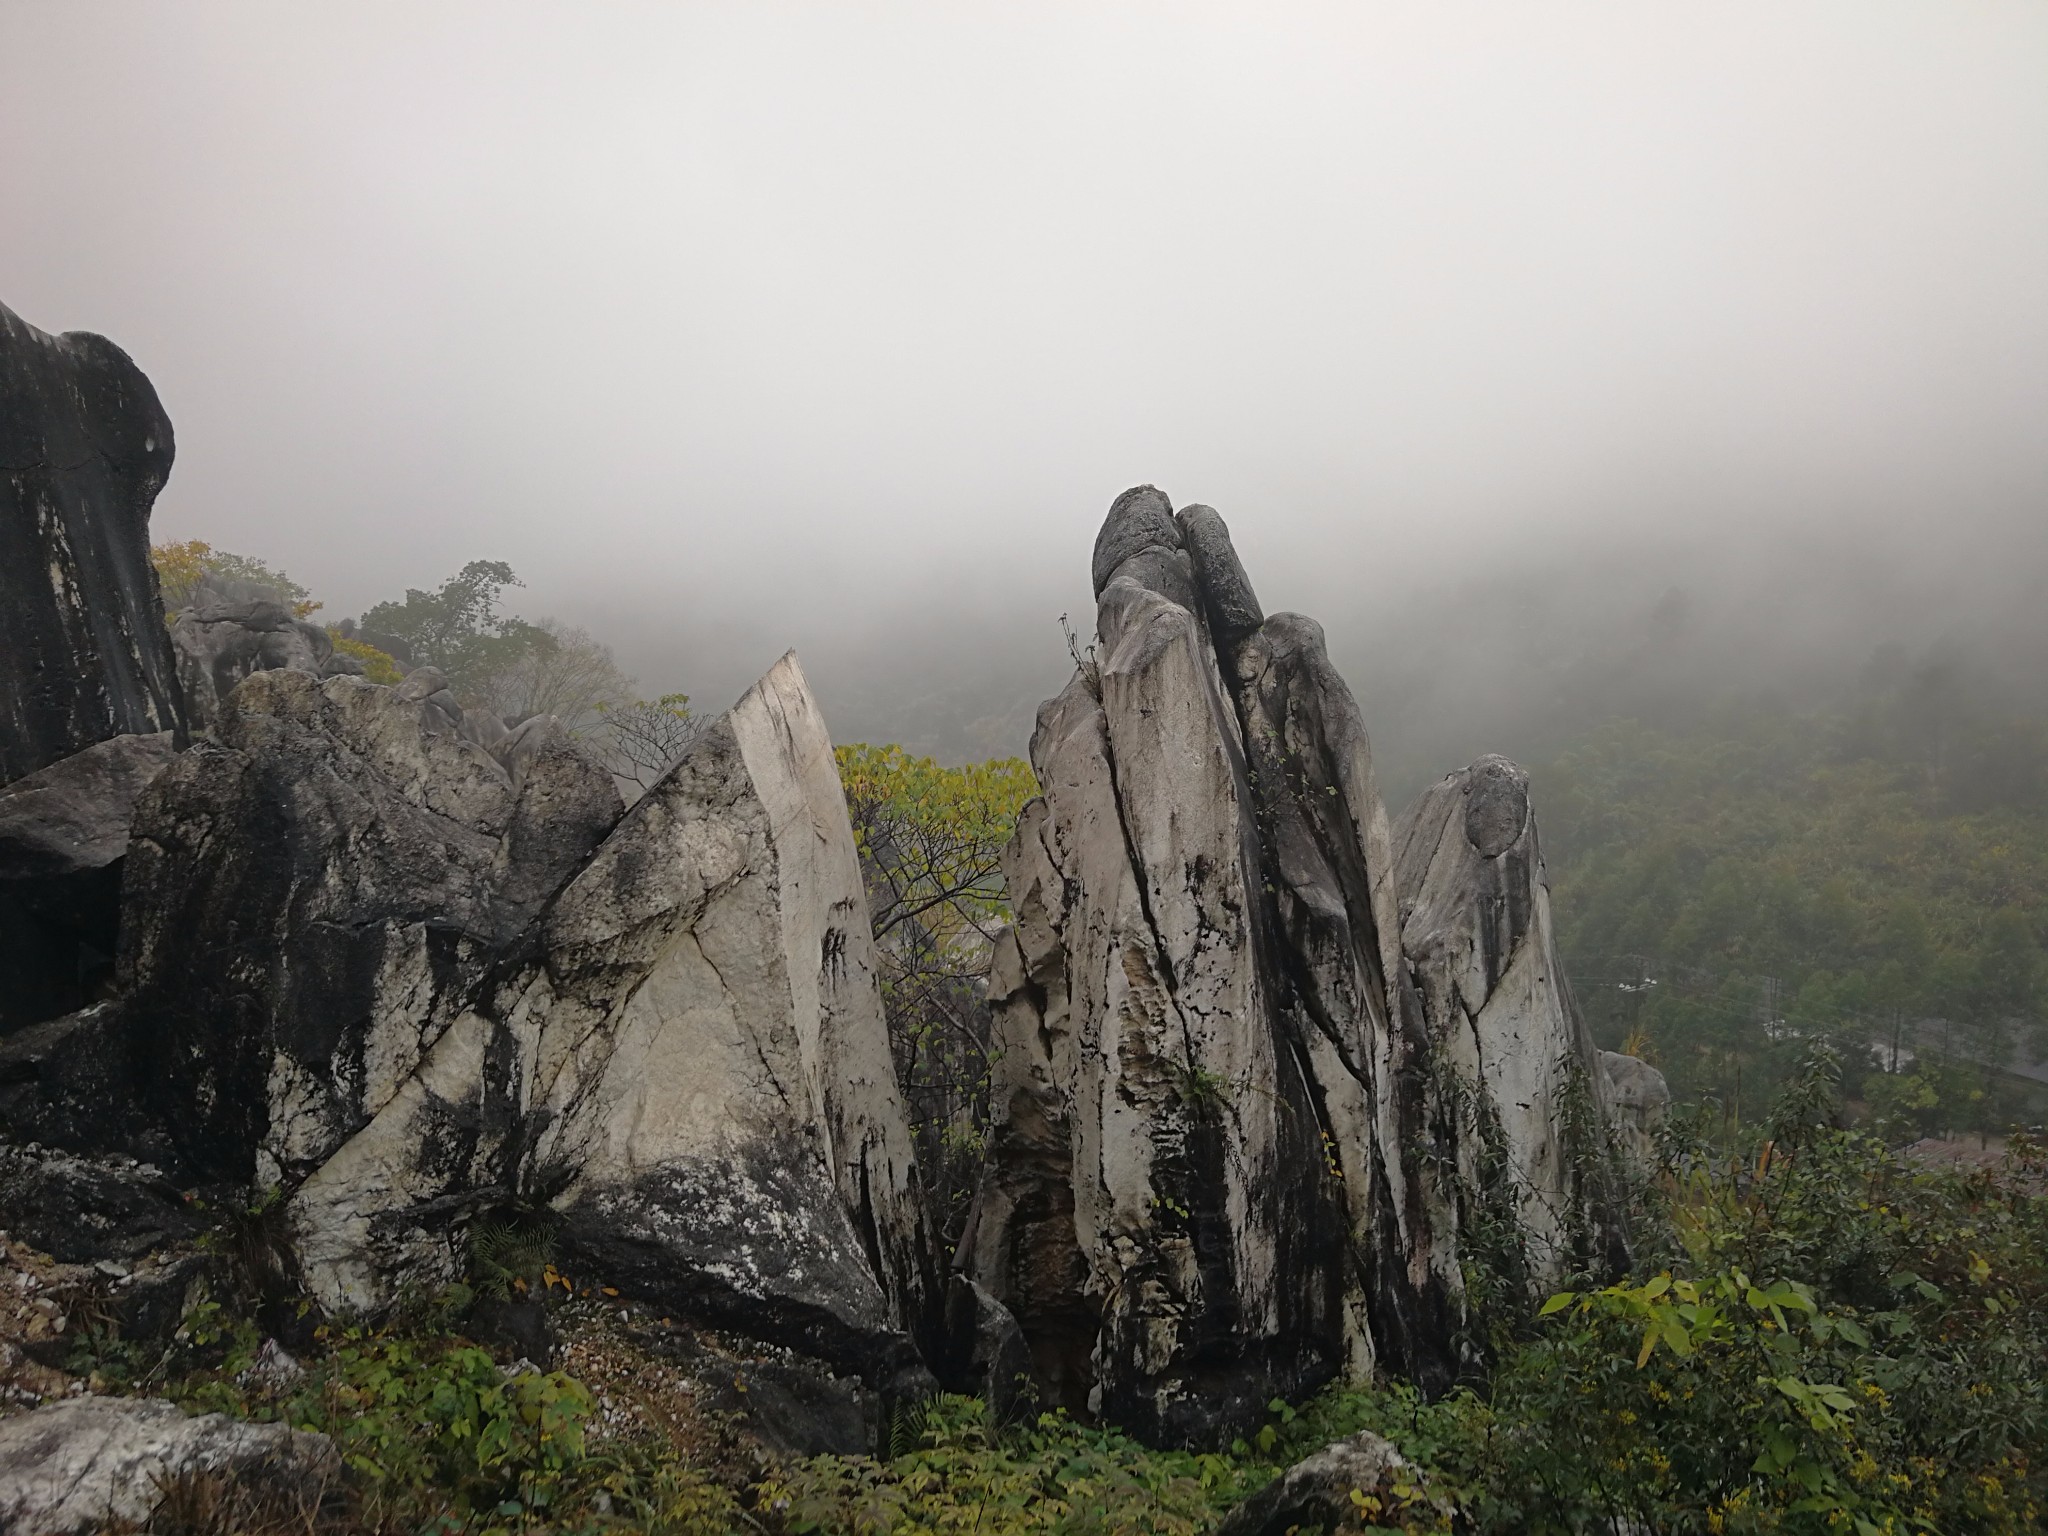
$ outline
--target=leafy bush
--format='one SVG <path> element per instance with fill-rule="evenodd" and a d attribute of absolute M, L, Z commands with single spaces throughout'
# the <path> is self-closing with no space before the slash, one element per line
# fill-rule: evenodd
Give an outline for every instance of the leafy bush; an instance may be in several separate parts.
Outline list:
<path fill-rule="evenodd" d="M 390 686 L 402 681 L 403 677 L 394 658 L 384 651 L 362 640 L 346 634 L 337 627 L 330 627 L 327 631 L 336 651 L 363 663 L 365 677 L 369 682 Z"/>
<path fill-rule="evenodd" d="M 200 540 L 152 545 L 151 556 L 166 614 L 173 614 L 195 601 L 204 585 L 246 586 L 266 590 L 301 620 L 322 607 L 306 588 L 262 560 L 216 549 Z"/>

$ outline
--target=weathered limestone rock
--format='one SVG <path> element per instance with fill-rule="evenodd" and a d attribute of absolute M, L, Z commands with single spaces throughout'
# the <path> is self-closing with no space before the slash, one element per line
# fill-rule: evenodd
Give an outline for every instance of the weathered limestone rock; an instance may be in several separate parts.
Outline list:
<path fill-rule="evenodd" d="M 160 1400 L 87 1396 L 54 1403 L 0 1422 L 0 1530 L 11 1536 L 67 1536 L 112 1525 L 140 1526 L 155 1511 L 169 1484 L 182 1477 L 212 1472 L 317 1487 L 339 1480 L 342 1462 L 328 1437 L 275 1424 L 245 1423 L 217 1413 L 188 1418 L 176 1405 Z"/>
<path fill-rule="evenodd" d="M 69 876 L 103 868 L 125 855 L 135 801 L 177 753 L 171 733 L 114 736 L 0 788 L 0 880 L 22 880 Z"/>
<path fill-rule="evenodd" d="M 1520 1251 L 1505 1256 L 1528 1288 L 1552 1286 L 1572 1264 L 1622 1260 L 1606 1172 L 1602 1074 L 1595 1048 L 1568 988 L 1556 949 L 1547 887 L 1525 772 L 1503 757 L 1489 756 L 1431 786 L 1405 813 L 1395 834 L 1404 949 L 1423 1005 L 1438 1115 L 1456 1125 L 1458 1193 L 1467 1217 L 1491 1203 L 1521 1235 Z"/>
<path fill-rule="evenodd" d="M 550 909 L 541 932 L 545 964 L 506 1016 L 512 1030 L 534 1038 L 532 1104 L 545 1118 L 531 1161 L 542 1185 L 568 1177 L 552 1200 L 573 1243 L 606 1257 L 611 1273 L 645 1270 L 644 1285 L 719 1292 L 740 1321 L 757 1307 L 783 1314 L 826 1355 L 843 1357 L 923 1310 L 928 1285 L 919 1188 L 880 1006 L 862 878 L 829 739 L 792 654 L 700 737 Z"/>
<path fill-rule="evenodd" d="M 1658 1136 L 1667 1118 L 1671 1097 L 1664 1075 L 1655 1067 L 1631 1055 L 1603 1050 L 1599 1054 L 1599 1076 L 1608 1120 L 1626 1156 L 1638 1171 L 1654 1170 L 1658 1157 Z"/>
<path fill-rule="evenodd" d="M 183 731 L 182 709 L 149 554 L 149 514 L 174 458 L 171 426 L 148 380 L 121 350 L 101 336 L 80 332 L 50 337 L 0 305 L 0 784 L 17 779 L 112 736 Z"/>
<path fill-rule="evenodd" d="M 1361 1521 L 1380 1526 L 1372 1514 L 1388 1515 L 1387 1525 L 1404 1513 L 1431 1508 L 1417 1471 L 1386 1439 L 1363 1430 L 1304 1459 L 1237 1507 L 1217 1528 L 1217 1536 L 1290 1536 L 1294 1532 L 1359 1528 Z M 1370 1514 L 1353 1499 L 1354 1492 L 1374 1501 Z"/>
<path fill-rule="evenodd" d="M 1005 860 L 1016 926 L 998 947 L 992 983 L 1000 1061 L 991 1163 L 956 1264 L 1020 1321 L 1048 1394 L 1088 1405 L 1158 1441 L 1213 1442 L 1255 1421 L 1272 1395 L 1300 1395 L 1340 1374 L 1384 1365 L 1438 1386 L 1457 1368 L 1458 1256 L 1416 1165 L 1427 1137 L 1417 1010 L 1404 991 L 1389 839 L 1362 726 L 1311 622 L 1286 614 L 1265 620 L 1213 511 L 1189 509 L 1193 559 L 1164 495 L 1144 486 L 1117 499 L 1095 549 L 1101 660 L 1041 710 L 1031 754 L 1045 796 L 1026 810 Z M 1216 573 L 1217 591 L 1195 592 L 1196 572 Z M 1219 652 L 1210 613 L 1229 637 Z"/>
<path fill-rule="evenodd" d="M 330 636 L 323 627 L 296 618 L 284 601 L 261 593 L 236 600 L 207 589 L 177 615 L 171 630 L 180 680 L 193 729 L 212 732 L 218 728 L 225 699 L 242 679 L 262 670 L 292 669 L 320 676 L 361 675 L 361 664 L 336 652 Z"/>
<path fill-rule="evenodd" d="M 88 1158 L 48 1149 L 0 1144 L 0 1229 L 67 1264 L 113 1261 L 117 1269 L 155 1249 L 195 1239 L 207 1223 L 156 1167 L 121 1157 Z"/>
<path fill-rule="evenodd" d="M 377 1306 L 405 1273 L 429 1273 L 449 1239 L 429 1214 L 482 1189 L 550 1213 L 563 1252 L 617 1286 L 689 1316 L 796 1347 L 883 1387 L 921 1372 L 906 1334 L 933 1302 L 917 1177 L 883 1024 L 858 858 L 824 725 L 792 654 L 692 742 L 680 761 L 636 804 L 550 904 L 496 984 L 433 1045 L 378 1113 L 300 1189 L 291 1206 L 311 1284 L 330 1305 Z"/>
<path fill-rule="evenodd" d="M 48 1019 L 87 1005 L 98 985 L 110 978 L 116 942 L 120 861 L 126 850 L 134 805 L 141 792 L 176 754 L 172 733 L 111 737 L 0 788 L 0 979 L 0 1030 Z"/>
<path fill-rule="evenodd" d="M 607 775 L 555 726 L 516 778 L 488 753 L 451 733 L 432 702 L 345 676 L 321 680 L 299 669 L 259 670 L 237 686 L 219 722 L 220 744 L 201 744 L 180 758 L 147 790 L 137 810 L 123 894 L 120 1027 L 145 1104 L 168 1132 L 183 1167 L 200 1176 L 295 1186 L 392 1100 L 463 1007 L 498 954 L 616 821 L 622 807 Z"/>

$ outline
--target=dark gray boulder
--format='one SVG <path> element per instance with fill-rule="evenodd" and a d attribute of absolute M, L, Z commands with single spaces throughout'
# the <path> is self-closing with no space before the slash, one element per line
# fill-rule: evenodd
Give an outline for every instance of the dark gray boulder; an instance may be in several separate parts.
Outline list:
<path fill-rule="evenodd" d="M 0 305 L 0 784 L 20 778 L 110 737 L 184 730 L 183 710 L 149 550 L 149 516 L 173 460 L 172 426 L 147 378 L 116 345 L 92 333 L 47 335 Z"/>
<path fill-rule="evenodd" d="M 168 732 L 147 736 L 115 736 L 0 788 L 0 979 L 0 1032 L 83 1008 L 110 981 L 116 944 L 120 862 L 126 850 L 134 804 L 142 791 L 176 754 L 173 736 Z"/>
<path fill-rule="evenodd" d="M 0 1229 L 66 1265 L 113 1261 L 116 1270 L 158 1249 L 193 1241 L 207 1226 L 205 1214 L 154 1166 L 123 1156 L 84 1157 L 48 1148 L 0 1144 Z"/>
<path fill-rule="evenodd" d="M 151 1123 L 142 1110 L 118 1003 L 103 1000 L 61 1017 L 34 1023 L 0 1036 L 0 1134 L 20 1142 L 40 1142 L 74 1150 L 123 1152 L 149 1158 L 171 1158 L 174 1153 L 160 1126 Z"/>
<path fill-rule="evenodd" d="M 177 753 L 170 732 L 145 736 L 127 735 L 110 738 L 0 788 L 0 880 L 48 879 L 102 868 L 125 855 L 135 801 Z"/>
<path fill-rule="evenodd" d="M 293 669 L 320 676 L 361 674 L 361 663 L 337 653 L 325 628 L 295 617 L 284 600 L 264 594 L 231 599 L 211 590 L 201 590 L 197 600 L 177 615 L 172 627 L 172 641 L 192 729 L 213 732 L 218 728 L 224 700 L 243 679 L 260 670 Z"/>

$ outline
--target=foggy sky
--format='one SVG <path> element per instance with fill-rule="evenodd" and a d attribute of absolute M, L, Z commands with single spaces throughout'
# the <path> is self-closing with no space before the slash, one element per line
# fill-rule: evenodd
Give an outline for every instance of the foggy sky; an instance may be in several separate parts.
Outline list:
<path fill-rule="evenodd" d="M 1339 657 L 1430 641 L 1459 590 L 1496 603 L 1506 571 L 1544 582 L 1620 560 L 1655 585 L 1712 552 L 1735 585 L 1790 569 L 1840 571 L 1883 612 L 1961 613 L 2041 563 L 2048 540 L 2048 8 L 2038 4 L 1108 4 L 316 4 L 0 0 L 0 299 L 41 328 L 103 331 L 151 375 L 177 427 L 178 461 L 153 526 L 278 563 L 345 614 L 489 556 L 527 577 L 518 608 L 591 625 L 652 691 L 681 687 L 716 706 L 796 644 L 840 736 L 886 732 L 903 693 L 991 685 L 989 749 L 1022 747 L 1013 701 L 1056 687 L 1067 666 L 1056 615 L 1088 625 L 1087 546 L 1115 492 L 1143 480 L 1222 510 L 1267 604 L 1320 617 Z"/>

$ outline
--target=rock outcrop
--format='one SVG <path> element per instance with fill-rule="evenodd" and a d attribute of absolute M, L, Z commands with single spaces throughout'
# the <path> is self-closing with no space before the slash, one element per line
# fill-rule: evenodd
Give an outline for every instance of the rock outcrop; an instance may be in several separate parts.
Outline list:
<path fill-rule="evenodd" d="M 1609 1123 L 1614 1129 L 1621 1149 L 1638 1171 L 1653 1169 L 1657 1164 L 1659 1134 L 1667 1119 L 1671 1099 L 1670 1090 L 1662 1073 L 1655 1067 L 1633 1056 L 1604 1050 L 1599 1053 L 1600 1084 Z"/>
<path fill-rule="evenodd" d="M 1422 1487 L 1419 1473 L 1387 1440 L 1369 1431 L 1361 1431 L 1303 1459 L 1242 1503 L 1217 1527 L 1217 1536 L 1293 1536 L 1297 1532 L 1393 1527 L 1392 1520 L 1419 1513 L 1445 1518 L 1450 1510 L 1437 1507 Z"/>
<path fill-rule="evenodd" d="M 547 1213 L 563 1250 L 627 1290 L 707 1321 L 790 1344 L 881 1385 L 920 1369 L 906 1333 L 928 1311 L 931 1263 L 910 1139 L 887 1046 L 857 855 L 825 728 L 792 654 L 693 741 L 679 762 L 633 807 L 554 900 L 495 982 L 423 1057 L 380 1114 L 301 1187 L 291 1206 L 310 1280 L 330 1305 L 376 1306 L 402 1275 L 432 1271 L 446 1238 L 418 1216 L 485 1188 Z"/>
<path fill-rule="evenodd" d="M 171 425 L 146 377 L 120 349 L 99 335 L 77 332 L 51 337 L 0 305 L 0 785 L 22 777 L 112 736 L 183 731 L 182 707 L 149 552 L 149 515 L 174 459 Z"/>
<path fill-rule="evenodd" d="M 120 872 L 136 799 L 176 754 L 173 735 L 165 733 L 111 737 L 0 788 L 0 978 L 0 1030 L 56 1017 L 85 1006 L 111 976 L 116 942 Z"/>
<path fill-rule="evenodd" d="M 1492 1171 L 1495 1115 L 1460 1108 L 1458 1066 L 1446 1053 L 1445 983 L 1476 965 L 1496 1095 L 1512 1092 L 1511 1162 L 1533 1194 L 1508 1213 L 1546 1258 L 1582 1216 L 1601 1130 L 1582 1153 L 1560 1126 L 1566 1079 L 1592 1089 L 1593 1060 L 1558 976 L 1528 817 L 1477 819 L 1494 865 L 1442 864 L 1422 916 L 1446 933 L 1405 946 L 1399 867 L 1362 720 L 1311 619 L 1263 612 L 1219 515 L 1141 486 L 1116 500 L 1094 549 L 1099 652 L 1040 713 L 1031 755 L 1044 795 L 1026 808 L 1004 861 L 1016 922 L 997 944 L 991 983 L 999 1062 L 990 1161 L 955 1266 L 1022 1326 L 1044 1395 L 1101 1413 L 1158 1442 L 1216 1442 L 1256 1421 L 1273 1395 L 1298 1396 L 1337 1376 L 1391 1371 L 1435 1391 L 1478 1362 L 1464 1315 L 1460 1236 L 1472 1208 L 1465 1176 Z M 1508 1068 L 1518 1030 L 1550 1096 L 1539 1101 Z M 1460 1059 L 1482 1080 L 1469 1026 Z M 1488 878 L 1515 910 L 1500 923 Z M 1454 950 L 1452 929 L 1480 948 Z"/>
<path fill-rule="evenodd" d="M 1570 1267 L 1623 1262 L 1603 1142 L 1606 1081 L 1595 1047 L 1570 992 L 1556 948 L 1549 896 L 1525 771 L 1501 756 L 1488 756 L 1434 784 L 1405 812 L 1394 835 L 1404 954 L 1423 1008 L 1439 1120 L 1454 1127 L 1460 1224 L 1470 1226 L 1485 1206 L 1502 1218 L 1493 1229 L 1519 1234 L 1510 1251 L 1491 1256 L 1530 1289 L 1555 1285 Z"/>
<path fill-rule="evenodd" d="M 125 881 L 119 1006 L 137 1083 L 183 1166 L 197 1176 L 296 1186 L 387 1104 L 463 1007 L 501 951 L 614 824 L 622 808 L 608 776 L 556 726 L 518 773 L 459 735 L 433 701 L 345 676 L 320 680 L 299 669 L 260 670 L 240 684 L 218 725 L 219 741 L 188 750 L 151 787 L 138 806 Z"/>
<path fill-rule="evenodd" d="M 915 1335 L 937 1327 L 938 1297 L 921 1189 L 883 1022 L 861 872 L 828 735 L 793 654 L 703 731 L 658 785 L 624 814 L 609 776 L 547 718 L 498 733 L 489 751 L 437 672 L 417 667 L 395 688 L 288 667 L 258 670 L 236 683 L 205 740 L 167 766 L 138 801 L 127 861 L 118 997 L 0 1040 L 0 1128 L 19 1138 L 148 1154 L 181 1176 L 280 1188 L 304 1283 L 331 1310 L 376 1312 L 410 1283 L 440 1284 L 463 1274 L 467 1232 L 483 1220 L 543 1227 L 563 1261 L 679 1316 L 797 1350 L 821 1369 L 793 1365 L 811 1398 L 846 1383 L 826 1421 L 868 1422 L 893 1391 L 929 1388 Z"/>
<path fill-rule="evenodd" d="M 111 1526 L 137 1528 L 150 1518 L 174 1481 L 208 1473 L 314 1490 L 306 1509 L 318 1507 L 317 1489 L 340 1481 L 340 1457 L 327 1437 L 277 1424 L 246 1423 L 217 1413 L 190 1418 L 174 1404 L 159 1400 L 87 1396 L 58 1402 L 0 1422 L 0 1530 L 11 1536 L 68 1536 Z"/>
<path fill-rule="evenodd" d="M 1381 1366 L 1439 1385 L 1458 1369 L 1456 1249 L 1430 1197 L 1419 1011 L 1404 986 L 1388 829 L 1357 710 L 1325 657 L 1319 628 L 1293 614 L 1264 617 L 1213 510 L 1191 507 L 1176 521 L 1162 494 L 1146 486 L 1117 500 L 1096 547 L 1100 659 L 1042 709 L 1031 753 L 1045 797 L 1027 808 L 1005 860 L 1016 924 L 999 944 L 992 983 L 1001 1061 L 992 1162 L 957 1263 L 1020 1320 L 1051 1396 L 1089 1405 L 1157 1441 L 1212 1442 L 1256 1420 L 1268 1400 Z"/>
<path fill-rule="evenodd" d="M 296 617 L 284 601 L 264 593 L 235 599 L 203 589 L 194 602 L 176 615 L 170 634 L 192 729 L 213 732 L 221 723 L 224 702 L 237 684 L 255 672 L 285 668 L 319 676 L 362 675 L 362 663 L 337 652 L 325 628 Z"/>

